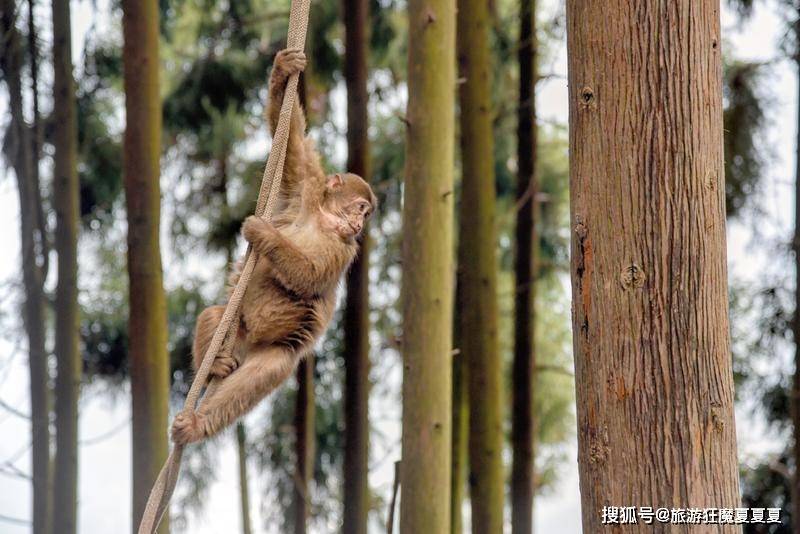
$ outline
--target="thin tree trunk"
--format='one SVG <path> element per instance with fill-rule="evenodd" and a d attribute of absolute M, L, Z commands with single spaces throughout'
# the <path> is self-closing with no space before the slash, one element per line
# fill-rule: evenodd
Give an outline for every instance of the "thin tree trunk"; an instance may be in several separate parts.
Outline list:
<path fill-rule="evenodd" d="M 534 407 L 535 355 L 534 343 L 536 258 L 537 243 L 536 234 L 536 194 L 538 187 L 536 179 L 536 147 L 537 139 L 535 95 L 536 79 L 536 0 L 521 0 L 518 60 L 519 64 L 519 96 L 517 138 L 517 161 L 518 167 L 517 200 L 522 203 L 517 211 L 515 234 L 516 249 L 515 262 L 515 328 L 512 382 L 513 392 L 513 407 L 511 439 L 513 462 L 511 481 L 512 534 L 531 534 L 533 530 L 533 507 L 535 475 L 535 430 Z"/>
<path fill-rule="evenodd" d="M 467 477 L 468 461 L 469 414 L 468 397 L 468 366 L 459 347 L 455 348 L 452 366 L 453 371 L 452 408 L 452 443 L 451 474 L 451 534 L 459 534 L 463 533 L 463 502 L 465 498 Z M 460 287 L 456 288 L 456 310 L 460 309 L 461 299 L 459 295 Z M 454 324 L 454 340 L 460 340 L 458 325 Z"/>
<path fill-rule="evenodd" d="M 5 42 L 0 44 L 0 67 L 9 92 L 10 130 L 11 138 L 17 141 L 8 145 L 8 156 L 14 168 L 18 185 L 20 212 L 21 260 L 25 296 L 23 318 L 28 341 L 32 454 L 32 533 L 37 534 L 48 534 L 50 530 L 51 509 L 50 488 L 50 443 L 49 420 L 48 367 L 45 339 L 43 279 L 42 265 L 43 260 L 37 252 L 36 241 L 36 194 L 39 184 L 32 170 L 34 162 L 31 152 L 30 131 L 24 122 L 21 73 L 23 61 L 21 39 L 14 25 L 16 13 L 13 0 L 3 0 L 0 18 Z"/>
<path fill-rule="evenodd" d="M 793 423 L 793 451 L 795 468 L 793 473 L 791 494 L 792 504 L 792 527 L 794 534 L 800 534 L 800 223 L 797 223 L 800 219 L 800 110 L 798 110 L 797 123 L 795 185 L 795 225 L 793 242 L 796 279 L 795 298 L 795 310 L 793 320 L 793 335 L 795 347 L 795 369 L 794 373 L 791 400 L 791 415 Z M 800 106 L 800 58 L 795 63 L 798 71 L 798 103 Z M 800 28 L 795 33 L 800 36 Z"/>
<path fill-rule="evenodd" d="M 250 514 L 249 479 L 247 464 L 247 429 L 243 420 L 238 420 L 236 427 L 237 451 L 239 478 L 239 487 L 242 529 L 242 534 L 252 534 L 252 524 Z M 219 182 L 214 187 L 215 191 L 221 196 L 224 209 L 229 212 L 228 197 L 228 159 L 231 148 L 226 143 L 215 162 L 217 169 Z M 234 257 L 235 237 L 233 235 L 226 248 L 226 261 L 229 271 L 226 275 L 230 276 L 230 270 L 234 265 L 235 261 Z"/>
<path fill-rule="evenodd" d="M 42 280 L 46 279 L 49 269 L 49 245 L 44 212 L 44 205 L 41 191 L 39 171 L 39 161 L 41 157 L 41 151 L 43 132 L 40 117 L 38 82 L 39 77 L 38 70 L 39 52 L 34 10 L 34 0 L 28 0 L 28 54 L 30 58 L 30 81 L 32 97 L 32 127 L 33 131 L 30 137 L 31 146 L 32 164 L 31 170 L 33 178 L 32 182 L 37 186 L 33 189 L 36 205 L 35 209 L 38 252 L 42 259 Z"/>
<path fill-rule="evenodd" d="M 733 405 L 733 381 L 728 322 L 722 136 L 722 91 L 719 0 L 635 4 L 620 0 L 567 0 L 567 17 L 569 78 L 573 320 L 579 448 L 579 463 L 584 532 L 601 532 L 602 506 L 706 507 L 733 508 L 740 504 Z M 659 522 L 651 527 L 652 532 L 696 532 L 689 527 Z M 739 532 L 739 525 L 707 525 L 701 532 Z"/>
<path fill-rule="evenodd" d="M 469 443 L 469 477 L 472 529 L 475 534 L 503 532 L 504 475 L 503 471 L 502 370 L 497 331 L 498 304 L 497 300 L 496 207 L 491 91 L 490 87 L 491 73 L 489 43 L 489 11 L 488 0 L 459 0 L 457 27 L 459 75 L 463 82 L 459 85 L 462 177 L 459 224 L 458 259 L 458 293 L 461 300 L 458 307 L 459 339 L 457 340 L 460 356 L 468 367 Z"/>
<path fill-rule="evenodd" d="M 162 280 L 162 268 L 159 244 L 160 205 L 159 164 L 161 133 L 161 106 L 159 90 L 158 7 L 156 0 L 123 0 L 123 24 L 124 42 L 123 51 L 127 122 L 124 141 L 124 180 L 128 218 L 128 257 L 130 317 L 129 321 L 133 451 L 133 519 L 134 531 L 140 520 L 151 487 L 168 453 L 167 432 L 169 377 L 169 362 L 166 348 L 167 336 L 166 302 Z M 166 534 L 169 525 L 163 521 L 159 533 Z"/>
<path fill-rule="evenodd" d="M 297 374 L 298 386 L 295 416 L 297 466 L 295 476 L 295 534 L 306 534 L 310 509 L 310 497 L 309 492 L 314 470 L 315 448 L 315 407 L 314 384 L 314 366 L 315 358 L 312 352 L 298 366 Z"/>
<path fill-rule="evenodd" d="M 54 132 L 55 149 L 53 190 L 56 215 L 55 248 L 57 253 L 58 279 L 55 301 L 56 320 L 55 337 L 55 349 L 57 364 L 57 373 L 55 389 L 56 451 L 55 457 L 53 530 L 60 534 L 71 534 L 77 531 L 78 451 L 78 403 L 80 391 L 81 360 L 78 348 L 79 320 L 77 296 L 77 249 L 79 208 L 78 201 L 76 101 L 72 69 L 70 14 L 69 0 L 53 0 L 54 122 L 57 126 Z"/>
<path fill-rule="evenodd" d="M 247 443 L 246 428 L 243 422 L 239 421 L 236 427 L 237 444 L 239 475 L 240 497 L 242 524 L 242 534 L 252 534 L 252 527 L 250 515 L 250 506 L 247 465 Z"/>
<path fill-rule="evenodd" d="M 368 413 L 370 363 L 369 358 L 369 255 L 370 249 L 369 228 L 363 230 L 360 254 L 347 275 L 347 292 L 344 314 L 345 389 L 344 394 L 345 440 L 343 471 L 344 487 L 343 534 L 366 534 L 369 506 L 368 489 L 369 424 Z M 343 10 L 345 33 L 345 59 L 344 70 L 348 101 L 347 106 L 348 125 L 347 130 L 348 155 L 347 170 L 369 180 L 369 165 L 367 67 L 368 0 L 343 0 Z"/>
<path fill-rule="evenodd" d="M 400 512 L 400 530 L 404 533 L 447 533 L 450 529 L 452 362 L 453 260 L 451 252 L 453 244 L 453 186 L 455 57 L 455 0 L 409 0 L 409 31 L 407 133 L 403 213 L 404 231 L 402 250 L 403 274 L 402 291 L 404 376 L 403 381 L 403 421 L 401 478 L 403 487 Z"/>

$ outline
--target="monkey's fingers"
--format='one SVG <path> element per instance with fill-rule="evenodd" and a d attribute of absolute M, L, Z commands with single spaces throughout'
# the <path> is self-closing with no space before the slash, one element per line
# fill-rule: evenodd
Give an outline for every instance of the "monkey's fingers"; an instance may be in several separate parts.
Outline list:
<path fill-rule="evenodd" d="M 282 50 L 276 55 L 275 66 L 280 69 L 284 70 L 291 74 L 297 72 L 302 71 L 305 67 L 307 59 L 305 53 L 299 49 L 295 48 Z"/>
<path fill-rule="evenodd" d="M 258 238 L 259 235 L 264 231 L 265 227 L 269 225 L 269 223 L 263 219 L 254 215 L 246 217 L 242 227 L 242 234 L 247 241 L 251 243 Z"/>
<path fill-rule="evenodd" d="M 218 357 L 213 363 L 209 375 L 223 379 L 230 375 L 238 367 L 238 363 L 234 357 Z"/>

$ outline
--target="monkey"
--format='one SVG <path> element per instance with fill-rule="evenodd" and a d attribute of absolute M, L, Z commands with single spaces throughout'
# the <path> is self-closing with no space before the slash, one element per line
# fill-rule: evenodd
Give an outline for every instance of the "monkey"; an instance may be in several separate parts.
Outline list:
<path fill-rule="evenodd" d="M 241 304 L 241 317 L 232 357 L 217 357 L 210 370 L 210 377 L 223 379 L 214 393 L 193 413 L 181 413 L 174 420 L 171 431 L 172 441 L 181 445 L 201 440 L 214 435 L 250 410 L 292 374 L 300 360 L 312 350 L 332 319 L 340 278 L 354 260 L 359 250 L 358 239 L 366 221 L 376 208 L 377 200 L 368 183 L 357 175 L 348 173 L 324 174 L 313 140 L 305 135 L 305 114 L 296 101 L 292 110 L 290 132 L 278 205 L 272 222 L 255 216 L 247 217 L 242 227 L 242 234 L 256 256 L 256 264 Z M 287 82 L 290 76 L 305 70 L 306 58 L 300 49 L 284 49 L 276 55 L 269 83 L 269 101 L 265 114 L 274 135 Z M 193 348 L 193 367 L 198 369 L 226 307 L 217 305 L 204 309 L 197 318 Z M 240 275 L 241 263 L 229 283 L 234 287 Z"/>

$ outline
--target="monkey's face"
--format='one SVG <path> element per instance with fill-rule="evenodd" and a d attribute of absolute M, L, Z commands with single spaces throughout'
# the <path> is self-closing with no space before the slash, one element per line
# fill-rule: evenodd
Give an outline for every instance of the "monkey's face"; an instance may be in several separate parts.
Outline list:
<path fill-rule="evenodd" d="M 332 216 L 331 227 L 343 239 L 356 238 L 362 231 L 366 221 L 374 211 L 377 203 L 374 195 L 368 184 L 359 176 L 352 174 L 336 174 L 328 177 L 327 182 L 327 192 L 325 206 L 326 211 Z"/>

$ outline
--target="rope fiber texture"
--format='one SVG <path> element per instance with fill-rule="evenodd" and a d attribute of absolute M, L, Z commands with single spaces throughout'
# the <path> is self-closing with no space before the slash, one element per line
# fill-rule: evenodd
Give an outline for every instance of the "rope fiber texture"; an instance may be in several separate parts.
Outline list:
<path fill-rule="evenodd" d="M 241 275 L 230 297 L 223 315 L 201 364 L 197 371 L 184 404 L 183 412 L 191 412 L 196 409 L 200 396 L 213 362 L 219 353 L 228 357 L 232 352 L 238 327 L 241 302 L 255 266 L 256 258 L 252 251 L 252 247 L 248 245 Z M 289 135 L 292 111 L 297 94 L 299 74 L 293 74 L 288 80 L 272 145 L 263 176 L 255 211 L 255 215 L 271 220 L 279 195 Z M 173 493 L 178 479 L 184 446 L 174 445 L 153 486 L 140 522 L 138 534 L 155 534 Z M 309 15 L 310 0 L 292 0 L 286 48 L 304 49 Z M 206 389 L 204 398 L 211 397 L 218 385 L 215 379 Z"/>

